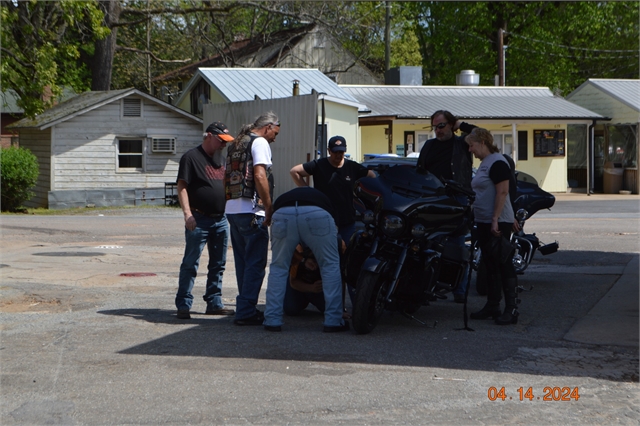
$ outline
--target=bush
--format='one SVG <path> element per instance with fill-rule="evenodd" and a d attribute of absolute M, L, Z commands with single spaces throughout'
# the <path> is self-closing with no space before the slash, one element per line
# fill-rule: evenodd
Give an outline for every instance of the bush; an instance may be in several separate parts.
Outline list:
<path fill-rule="evenodd" d="M 16 211 L 21 205 L 25 201 L 31 198 L 34 194 L 31 190 L 36 184 L 39 172 L 39 168 L 36 156 L 26 149 L 14 147 L 0 149 L 1 207 L 2 211 Z"/>

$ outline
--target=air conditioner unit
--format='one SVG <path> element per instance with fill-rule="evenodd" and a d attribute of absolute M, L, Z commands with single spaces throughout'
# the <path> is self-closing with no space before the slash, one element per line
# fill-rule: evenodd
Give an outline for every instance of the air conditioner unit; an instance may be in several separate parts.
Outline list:
<path fill-rule="evenodd" d="M 151 148 L 152 152 L 157 153 L 176 153 L 176 138 L 170 137 L 153 137 L 152 139 Z"/>

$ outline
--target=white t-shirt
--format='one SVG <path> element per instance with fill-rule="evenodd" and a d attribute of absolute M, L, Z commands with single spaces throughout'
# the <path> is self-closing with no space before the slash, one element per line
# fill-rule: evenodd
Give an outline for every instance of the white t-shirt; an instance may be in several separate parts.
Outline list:
<path fill-rule="evenodd" d="M 258 137 L 252 142 L 251 152 L 253 161 L 253 165 L 264 165 L 267 170 L 267 175 L 270 174 L 272 163 L 272 155 L 269 143 L 264 137 Z M 227 200 L 225 210 L 225 214 L 253 213 L 255 214 L 264 216 L 264 211 L 262 208 L 255 206 L 255 200 L 243 197 Z M 253 173 L 252 169 L 249 173 Z"/>

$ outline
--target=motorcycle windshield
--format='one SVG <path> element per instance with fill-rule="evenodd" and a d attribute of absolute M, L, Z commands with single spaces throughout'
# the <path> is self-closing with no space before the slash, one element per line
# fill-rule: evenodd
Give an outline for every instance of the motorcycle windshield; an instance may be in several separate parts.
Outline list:
<path fill-rule="evenodd" d="M 442 182 L 430 173 L 417 172 L 416 168 L 397 166 L 390 168 L 378 178 L 374 179 L 361 180 L 361 184 L 369 194 L 376 194 L 377 202 L 377 209 L 389 212 L 398 212 L 414 221 L 421 223 L 431 230 L 438 228 L 447 228 L 439 230 L 451 232 L 456 229 L 462 222 L 466 213 L 469 208 L 464 197 L 452 197 L 448 195 Z"/>
<path fill-rule="evenodd" d="M 516 211 L 521 208 L 527 210 L 529 218 L 530 217 L 539 210 L 551 208 L 555 202 L 555 196 L 543 190 L 535 183 L 523 181 L 517 181 L 517 192 L 518 196 L 513 204 L 515 205 Z"/>

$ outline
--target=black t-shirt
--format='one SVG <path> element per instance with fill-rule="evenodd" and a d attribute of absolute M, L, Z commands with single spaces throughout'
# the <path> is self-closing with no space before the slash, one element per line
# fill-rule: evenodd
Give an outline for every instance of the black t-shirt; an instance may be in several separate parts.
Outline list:
<path fill-rule="evenodd" d="M 225 169 L 224 164 L 218 164 L 206 153 L 201 145 L 188 151 L 181 157 L 177 180 L 184 180 L 187 184 L 187 191 L 191 210 L 199 210 L 207 214 L 224 214 L 226 201 L 224 181 L 225 177 Z"/>
<path fill-rule="evenodd" d="M 303 168 L 308 174 L 313 176 L 314 188 L 320 191 L 329 198 L 336 212 L 336 222 L 339 227 L 353 224 L 355 221 L 355 210 L 353 206 L 353 189 L 357 180 L 366 176 L 368 172 L 367 168 L 353 161 L 345 159 L 342 167 L 339 168 L 333 167 L 327 158 L 318 159 L 303 164 Z"/>
<path fill-rule="evenodd" d="M 489 176 L 494 185 L 506 180 L 510 181 L 512 177 L 512 173 L 510 167 L 506 162 L 502 161 L 495 161 L 491 166 L 489 172 Z"/>

